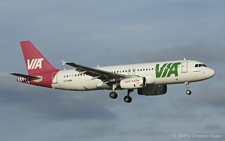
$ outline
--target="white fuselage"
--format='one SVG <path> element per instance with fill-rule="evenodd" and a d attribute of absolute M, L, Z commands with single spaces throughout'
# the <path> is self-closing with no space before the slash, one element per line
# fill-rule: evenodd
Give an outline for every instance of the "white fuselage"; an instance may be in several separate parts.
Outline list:
<path fill-rule="evenodd" d="M 212 69 L 207 67 L 202 63 L 197 61 L 187 60 L 178 60 L 176 61 L 161 62 L 145 63 L 139 64 L 121 65 L 115 66 L 97 67 L 97 69 L 106 71 L 114 73 L 128 75 L 146 77 L 147 79 L 147 84 L 155 85 L 168 84 L 175 84 L 189 82 L 194 82 L 204 80 L 212 77 L 216 73 Z M 107 89 L 112 89 L 112 87 L 107 85 L 101 80 L 79 72 L 74 69 L 69 70 L 62 70 L 57 73 L 54 78 L 52 82 L 52 87 L 56 89 L 60 89 L 78 91 L 92 90 Z"/>
<path fill-rule="evenodd" d="M 192 60 L 180 60 L 160 62 L 145 63 L 137 64 L 133 64 L 113 66 L 97 67 L 93 68 L 72 62 L 68 62 L 61 60 L 62 65 L 66 65 L 76 68 L 69 70 L 59 70 L 53 67 L 48 61 L 37 49 L 30 41 L 22 41 L 20 42 L 28 74 L 14 73 L 9 73 L 12 75 L 17 76 L 17 81 L 28 84 L 50 88 L 57 89 L 76 91 L 107 90 L 112 90 L 109 94 L 109 98 L 116 99 L 118 95 L 115 90 L 127 90 L 127 94 L 124 98 L 124 102 L 130 103 L 132 100 L 130 93 L 136 89 L 138 94 L 141 95 L 151 96 L 162 95 L 167 93 L 167 84 L 175 84 L 184 83 L 186 87 L 186 94 L 189 95 L 192 93 L 189 89 L 189 83 L 204 80 L 212 77 L 216 74 L 213 69 L 209 68 L 204 64 L 200 62 Z"/>

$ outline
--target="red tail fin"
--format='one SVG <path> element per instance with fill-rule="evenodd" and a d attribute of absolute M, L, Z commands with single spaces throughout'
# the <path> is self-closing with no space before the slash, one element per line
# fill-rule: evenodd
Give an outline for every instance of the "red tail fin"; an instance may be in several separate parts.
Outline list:
<path fill-rule="evenodd" d="M 47 60 L 35 47 L 30 41 L 22 41 L 20 42 L 22 50 L 24 57 L 25 62 L 27 70 L 29 75 L 39 73 L 48 72 L 52 72 L 58 70 L 54 68 Z"/>

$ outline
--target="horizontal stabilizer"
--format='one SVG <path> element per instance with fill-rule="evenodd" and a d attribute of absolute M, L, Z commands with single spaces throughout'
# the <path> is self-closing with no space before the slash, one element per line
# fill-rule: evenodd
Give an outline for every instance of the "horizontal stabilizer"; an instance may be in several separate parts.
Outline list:
<path fill-rule="evenodd" d="M 62 65 L 63 66 L 68 62 L 66 62 L 62 60 L 61 59 Z"/>
<path fill-rule="evenodd" d="M 39 77 L 28 75 L 16 73 L 8 73 L 15 76 L 16 76 L 25 78 L 29 80 L 33 80 L 42 79 Z"/>

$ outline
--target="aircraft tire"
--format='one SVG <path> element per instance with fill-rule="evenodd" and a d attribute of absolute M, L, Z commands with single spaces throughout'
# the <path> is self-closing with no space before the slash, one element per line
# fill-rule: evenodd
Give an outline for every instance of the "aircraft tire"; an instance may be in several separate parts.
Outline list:
<path fill-rule="evenodd" d="M 115 99 L 119 96 L 118 95 L 116 92 L 110 92 L 109 95 L 110 98 Z"/>
<path fill-rule="evenodd" d="M 129 96 L 125 96 L 124 99 L 125 102 L 130 103 L 132 100 L 133 99 Z"/>
<path fill-rule="evenodd" d="M 187 90 L 186 93 L 187 95 L 191 95 L 191 91 L 189 90 Z"/>

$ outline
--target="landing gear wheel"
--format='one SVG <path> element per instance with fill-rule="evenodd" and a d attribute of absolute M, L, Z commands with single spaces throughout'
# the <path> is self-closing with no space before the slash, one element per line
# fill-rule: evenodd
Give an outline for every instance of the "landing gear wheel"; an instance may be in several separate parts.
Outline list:
<path fill-rule="evenodd" d="M 186 93 L 187 95 L 191 95 L 191 91 L 189 90 L 187 90 Z"/>
<path fill-rule="evenodd" d="M 186 89 L 187 89 L 186 93 L 187 95 L 191 95 L 191 91 L 189 89 L 190 87 L 189 82 L 185 82 Z"/>
<path fill-rule="evenodd" d="M 116 99 L 118 96 L 119 95 L 115 92 L 110 92 L 109 97 L 113 99 Z"/>
<path fill-rule="evenodd" d="M 129 96 L 125 96 L 124 99 L 125 102 L 130 103 L 132 100 L 133 99 Z"/>

